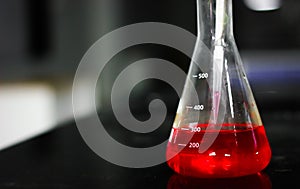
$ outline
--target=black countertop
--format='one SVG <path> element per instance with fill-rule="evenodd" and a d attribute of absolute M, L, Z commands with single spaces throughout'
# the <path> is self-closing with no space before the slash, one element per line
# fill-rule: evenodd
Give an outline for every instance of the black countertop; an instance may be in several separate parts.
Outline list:
<path fill-rule="evenodd" d="M 4 150 L 0 151 L 0 188 L 132 188 L 170 188 L 228 188 L 233 189 L 237 188 L 250 189 L 271 188 L 275 189 L 284 188 L 300 188 L 297 178 L 300 178 L 300 136 L 300 129 L 297 124 L 300 116 L 296 113 L 273 112 L 262 115 L 273 154 L 272 159 L 268 167 L 259 174 L 245 177 L 230 179 L 221 179 L 215 180 L 187 178 L 177 175 L 164 163 L 153 167 L 137 169 L 121 167 L 110 163 L 97 156 L 84 142 L 77 129 L 75 122 L 72 121 L 42 135 Z"/>

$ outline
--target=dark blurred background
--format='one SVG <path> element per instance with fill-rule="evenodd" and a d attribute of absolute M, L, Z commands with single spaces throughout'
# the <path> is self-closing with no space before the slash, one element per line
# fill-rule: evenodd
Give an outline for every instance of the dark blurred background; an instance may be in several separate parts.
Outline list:
<path fill-rule="evenodd" d="M 83 55 L 93 43 L 104 35 L 122 26 L 139 22 L 162 22 L 176 25 L 196 34 L 196 0 L 165 0 L 161 1 L 139 0 L 124 1 L 116 0 L 6 0 L 0 0 L 0 113 L 1 117 L 0 128 L 0 149 L 11 145 L 46 131 L 62 123 L 73 119 L 72 108 L 72 82 L 77 67 Z M 294 119 L 300 117 L 299 104 L 300 86 L 299 82 L 300 74 L 300 1 L 296 0 L 234 0 L 234 35 L 244 63 L 248 77 L 262 117 L 273 111 L 275 119 Z M 140 45 L 126 49 L 114 57 L 105 68 L 105 72 L 100 76 L 98 84 L 99 90 L 98 100 L 100 109 L 111 115 L 110 94 L 113 82 L 120 72 L 129 64 L 140 59 L 153 57 L 166 59 L 181 67 L 184 71 L 188 70 L 190 59 L 173 49 L 158 45 Z M 157 80 L 148 80 L 135 87 L 130 98 L 132 112 L 138 117 L 139 112 L 147 110 L 148 104 L 153 98 L 162 98 L 166 103 L 171 116 L 175 113 L 179 99 L 172 87 L 165 83 Z M 86 92 L 85 87 L 86 83 L 82 80 L 82 112 L 89 112 L 89 107 L 85 106 L 84 99 Z"/>

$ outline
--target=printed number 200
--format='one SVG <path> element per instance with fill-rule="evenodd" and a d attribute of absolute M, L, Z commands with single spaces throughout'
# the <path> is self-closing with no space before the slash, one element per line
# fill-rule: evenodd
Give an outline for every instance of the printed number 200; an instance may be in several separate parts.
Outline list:
<path fill-rule="evenodd" d="M 189 148 L 199 148 L 200 144 L 197 142 L 190 142 L 189 144 Z"/>

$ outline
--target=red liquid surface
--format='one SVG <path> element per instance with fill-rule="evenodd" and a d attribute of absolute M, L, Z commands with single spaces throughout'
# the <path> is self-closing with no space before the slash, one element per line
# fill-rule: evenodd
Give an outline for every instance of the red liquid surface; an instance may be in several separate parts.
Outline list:
<path fill-rule="evenodd" d="M 166 156 L 168 165 L 177 173 L 187 176 L 207 178 L 217 178 L 236 177 L 254 174 L 264 169 L 269 164 L 271 156 L 271 152 L 267 137 L 263 126 L 255 126 L 251 127 L 243 125 L 235 125 L 234 129 L 228 129 L 230 125 L 222 126 L 221 130 L 206 130 L 202 129 L 195 132 L 195 131 L 179 129 L 173 129 L 167 148 Z M 208 145 L 208 149 L 203 152 L 199 152 L 199 145 L 201 148 L 201 145 Z M 197 127 L 203 128 L 203 125 Z"/>

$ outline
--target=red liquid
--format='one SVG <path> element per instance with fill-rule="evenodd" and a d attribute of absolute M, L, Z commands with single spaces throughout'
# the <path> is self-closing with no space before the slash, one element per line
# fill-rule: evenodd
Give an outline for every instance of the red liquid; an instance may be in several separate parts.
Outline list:
<path fill-rule="evenodd" d="M 207 178 L 215 178 L 236 177 L 254 174 L 264 169 L 269 164 L 271 156 L 271 152 L 267 137 L 263 126 L 254 126 L 249 128 L 249 125 L 235 125 L 237 129 L 225 129 L 232 125 L 227 125 L 222 127 L 220 131 L 212 130 L 207 131 L 203 130 L 196 132 L 192 132 L 191 130 L 173 129 L 167 148 L 166 156 L 168 165 L 177 173 L 187 176 Z M 199 146 L 209 142 L 209 148 L 201 154 L 199 151 Z M 214 138 L 217 135 L 216 139 L 212 142 L 208 138 Z M 203 139 L 205 133 L 207 138 Z M 202 124 L 200 128 L 204 128 Z"/>

